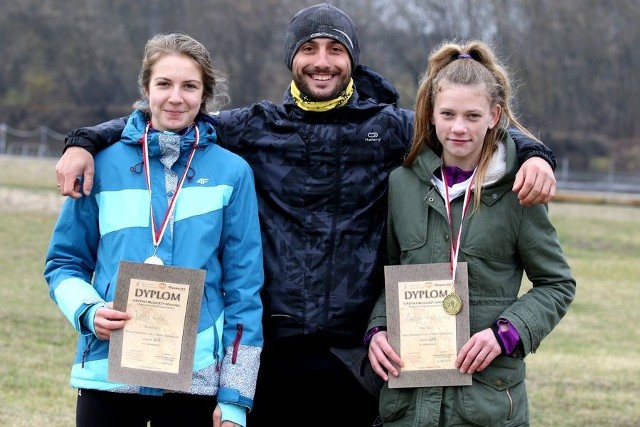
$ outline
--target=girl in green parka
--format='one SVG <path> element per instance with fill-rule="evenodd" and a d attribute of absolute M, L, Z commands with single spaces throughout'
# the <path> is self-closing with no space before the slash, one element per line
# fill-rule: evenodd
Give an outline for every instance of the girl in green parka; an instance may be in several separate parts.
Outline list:
<path fill-rule="evenodd" d="M 388 256 L 390 265 L 449 263 L 454 276 L 457 263 L 467 263 L 469 304 L 470 338 L 460 349 L 450 368 L 472 376 L 472 386 L 428 386 L 416 388 L 389 388 L 386 382 L 380 394 L 380 414 L 386 426 L 529 426 L 529 413 L 525 382 L 525 356 L 536 351 L 542 341 L 562 319 L 575 296 L 575 283 L 545 205 L 526 207 L 519 204 L 516 195 L 510 191 L 518 169 L 514 142 L 504 129 L 512 125 L 534 138 L 518 121 L 511 108 L 511 87 L 505 67 L 499 63 L 489 45 L 480 41 L 472 41 L 463 45 L 446 41 L 433 52 L 417 95 L 414 135 L 411 149 L 403 165 L 392 172 L 389 181 Z M 387 316 L 384 292 L 378 300 L 369 321 L 369 358 L 376 373 L 387 382 L 389 374 L 401 378 L 403 362 L 398 349 L 391 346 L 386 332 Z M 520 296 L 523 272 L 532 283 L 532 287 Z"/>

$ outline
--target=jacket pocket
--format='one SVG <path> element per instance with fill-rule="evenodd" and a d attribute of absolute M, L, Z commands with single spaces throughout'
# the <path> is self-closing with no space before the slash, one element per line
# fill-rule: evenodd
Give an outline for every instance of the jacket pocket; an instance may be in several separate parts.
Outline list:
<path fill-rule="evenodd" d="M 421 206 L 419 210 L 413 209 L 406 209 L 401 211 L 400 218 L 396 218 L 394 224 L 397 224 L 395 232 L 400 249 L 403 252 L 410 251 L 421 248 L 427 243 L 428 229 L 428 220 L 429 214 L 428 209 Z M 411 215 L 406 215 L 408 213 Z"/>
<path fill-rule="evenodd" d="M 402 417 L 410 406 L 414 396 L 415 389 L 409 388 L 398 388 L 390 389 L 387 382 L 385 382 L 380 392 L 379 405 L 379 414 L 383 421 L 385 422 L 397 420 Z"/>
<path fill-rule="evenodd" d="M 498 356 L 486 370 L 473 374 L 473 384 L 469 387 L 460 387 L 459 404 L 464 417 L 475 424 L 483 426 L 493 426 L 497 425 L 512 426 L 526 425 L 529 417 L 525 380 L 526 370 L 524 360 L 503 356 Z"/>

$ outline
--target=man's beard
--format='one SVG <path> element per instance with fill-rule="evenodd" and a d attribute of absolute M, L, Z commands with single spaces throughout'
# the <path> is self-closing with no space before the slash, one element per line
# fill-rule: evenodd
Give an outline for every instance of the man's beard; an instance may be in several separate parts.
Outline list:
<path fill-rule="evenodd" d="M 324 96 L 318 96 L 310 89 L 309 85 L 307 85 L 305 80 L 300 80 L 294 79 L 295 83 L 298 88 L 304 95 L 309 101 L 318 102 L 326 101 L 334 99 L 341 93 L 345 90 L 349 82 L 348 80 L 343 82 L 342 81 L 337 85 L 334 88 L 328 95 Z"/>

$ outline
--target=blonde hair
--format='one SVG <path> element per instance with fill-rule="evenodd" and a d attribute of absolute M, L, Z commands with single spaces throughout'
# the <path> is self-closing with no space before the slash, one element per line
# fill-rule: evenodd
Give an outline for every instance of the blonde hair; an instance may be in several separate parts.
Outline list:
<path fill-rule="evenodd" d="M 504 137 L 508 126 L 514 126 L 534 140 L 540 141 L 520 123 L 514 113 L 511 96 L 512 90 L 508 73 L 505 66 L 500 63 L 489 44 L 478 40 L 472 40 L 463 45 L 447 40 L 434 49 L 430 55 L 427 68 L 421 80 L 416 97 L 414 131 L 411 148 L 404 162 L 405 167 L 411 165 L 425 145 L 438 155 L 442 156 L 442 146 L 437 137 L 435 127 L 431 121 L 433 115 L 435 99 L 444 83 L 468 85 L 485 85 L 490 106 L 500 105 L 501 114 L 497 125 L 487 131 L 484 141 L 475 178 L 474 210 L 479 206 L 482 186 L 492 156 L 497 147 L 498 139 Z"/>

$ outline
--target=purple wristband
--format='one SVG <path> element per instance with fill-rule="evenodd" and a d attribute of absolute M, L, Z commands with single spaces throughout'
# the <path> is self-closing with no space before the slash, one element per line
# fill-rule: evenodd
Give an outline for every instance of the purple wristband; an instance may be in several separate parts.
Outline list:
<path fill-rule="evenodd" d="M 506 355 L 511 355 L 520 341 L 520 338 L 518 333 L 514 326 L 506 319 L 498 319 L 496 323 L 497 323 L 497 336 L 502 342 L 504 349 Z"/>
<path fill-rule="evenodd" d="M 377 333 L 381 331 L 386 331 L 386 327 L 384 326 L 380 326 L 378 327 L 374 327 L 367 331 L 363 341 L 365 348 L 369 348 L 368 347 L 373 336 Z"/>

